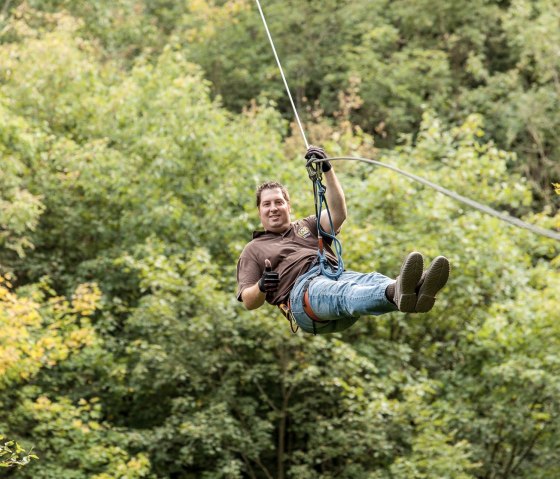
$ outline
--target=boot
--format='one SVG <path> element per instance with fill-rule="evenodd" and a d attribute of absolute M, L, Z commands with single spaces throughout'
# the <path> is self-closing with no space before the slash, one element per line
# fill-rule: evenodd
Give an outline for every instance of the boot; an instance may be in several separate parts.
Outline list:
<path fill-rule="evenodd" d="M 434 305 L 437 292 L 444 287 L 448 280 L 450 271 L 450 264 L 447 258 L 443 256 L 437 256 L 428 269 L 423 273 L 417 286 L 417 300 L 415 308 L 415 312 L 424 313 L 430 311 Z"/>
<path fill-rule="evenodd" d="M 416 312 L 417 297 L 416 288 L 421 279 L 423 268 L 423 256 L 417 252 L 411 252 L 406 258 L 402 265 L 400 273 L 396 280 L 394 296 L 394 302 L 400 311 L 405 312 Z"/>

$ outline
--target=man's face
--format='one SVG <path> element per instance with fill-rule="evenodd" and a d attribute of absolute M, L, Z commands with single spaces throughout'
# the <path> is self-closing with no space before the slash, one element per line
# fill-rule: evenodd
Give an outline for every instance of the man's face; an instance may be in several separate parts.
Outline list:
<path fill-rule="evenodd" d="M 290 206 L 283 196 L 281 191 L 278 187 L 273 189 L 266 189 L 261 192 L 261 200 L 259 208 L 259 214 L 261 222 L 265 230 L 276 233 L 282 233 L 288 229 L 290 225 Z"/>

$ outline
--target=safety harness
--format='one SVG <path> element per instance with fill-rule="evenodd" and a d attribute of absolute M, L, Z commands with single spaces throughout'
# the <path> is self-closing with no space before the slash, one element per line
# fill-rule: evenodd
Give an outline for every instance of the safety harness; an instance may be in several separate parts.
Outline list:
<path fill-rule="evenodd" d="M 313 334 L 316 334 L 316 323 L 324 323 L 329 322 L 320 319 L 314 312 L 311 307 L 309 297 L 308 289 L 311 282 L 316 276 L 313 276 L 307 279 L 303 287 L 303 308 L 308 317 L 312 320 L 313 330 Z M 294 334 L 298 331 L 299 327 L 292 312 L 289 298 L 287 303 L 282 303 L 278 306 L 283 315 L 290 323 L 290 328 Z"/>
<path fill-rule="evenodd" d="M 321 163 L 328 159 L 318 159 L 315 155 L 311 155 L 306 164 L 308 175 L 313 183 L 313 188 L 318 237 L 318 257 L 321 274 L 336 281 L 344 271 L 344 265 L 342 257 L 342 247 L 340 241 L 336 238 L 336 234 L 325 194 L 327 189 L 322 183 L 322 168 Z M 333 273 L 324 252 L 323 237 L 329 238 L 332 242 L 337 259 L 337 269 Z M 325 231 L 322 227 L 320 221 L 323 209 L 323 204 L 329 221 L 330 232 Z"/>
<path fill-rule="evenodd" d="M 309 177 L 313 183 L 313 187 L 316 221 L 317 221 L 318 243 L 317 262 L 320 268 L 320 274 L 336 281 L 344 271 L 344 265 L 342 257 L 342 247 L 340 242 L 337 237 L 325 194 L 327 189 L 322 183 L 322 161 L 327 161 L 312 155 L 307 161 L 306 166 Z M 303 289 L 303 308 L 307 316 L 312 320 L 313 326 L 313 334 L 316 334 L 316 323 L 323 323 L 328 322 L 319 319 L 312 309 L 310 303 L 308 290 L 310 283 L 315 277 L 314 276 L 306 280 Z M 324 251 L 324 237 L 331 239 L 337 259 L 337 270 L 333 271 Z M 291 310 L 289 298 L 287 304 L 283 303 L 278 306 L 282 313 L 290 323 L 290 327 L 293 333 L 297 332 L 299 328 Z M 323 209 L 327 212 L 330 228 L 330 232 L 325 231 L 322 227 L 320 221 Z"/>

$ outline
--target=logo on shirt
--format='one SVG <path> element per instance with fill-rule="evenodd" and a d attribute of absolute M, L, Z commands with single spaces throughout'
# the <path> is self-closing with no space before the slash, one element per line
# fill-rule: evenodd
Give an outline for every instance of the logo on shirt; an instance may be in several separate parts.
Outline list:
<path fill-rule="evenodd" d="M 307 226 L 301 226 L 297 231 L 297 235 L 303 238 L 306 238 L 310 236 L 312 234 Z"/>

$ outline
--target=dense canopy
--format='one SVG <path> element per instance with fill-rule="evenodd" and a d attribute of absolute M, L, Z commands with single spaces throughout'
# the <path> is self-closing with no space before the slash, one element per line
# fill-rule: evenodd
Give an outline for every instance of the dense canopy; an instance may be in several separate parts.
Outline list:
<path fill-rule="evenodd" d="M 176 478 L 525 479 L 560 477 L 560 243 L 508 225 L 389 171 L 357 163 L 335 163 L 347 196 L 349 216 L 341 235 L 347 267 L 395 276 L 406 251 L 419 250 L 429 259 L 444 253 L 452 263 L 451 280 L 428 315 L 394 313 L 362 320 L 346 332 L 323 337 L 291 333 L 287 322 L 270 306 L 247 312 L 235 297 L 235 262 L 258 223 L 253 191 L 262 180 L 278 179 L 290 188 L 295 218 L 313 213 L 312 193 L 303 158 L 304 150 L 255 6 L 252 1 L 6 0 L 0 10 L 0 461 L 9 476 L 38 479 Z M 557 0 L 465 1 L 353 0 L 312 2 L 262 1 L 311 143 L 322 145 L 330 155 L 360 155 L 386 162 L 542 227 L 559 230 L 560 128 L 560 4 Z"/>

